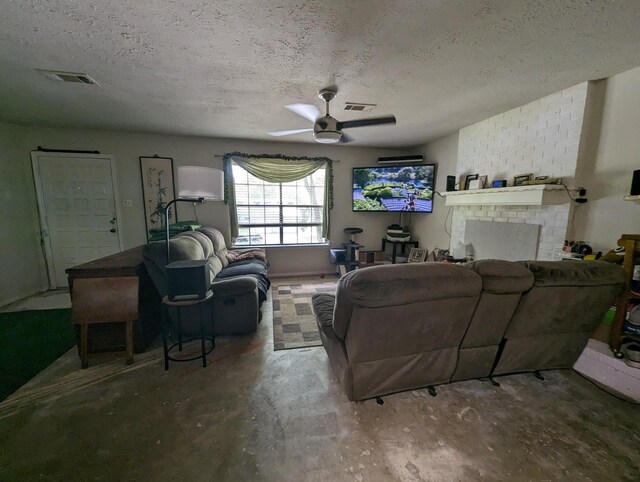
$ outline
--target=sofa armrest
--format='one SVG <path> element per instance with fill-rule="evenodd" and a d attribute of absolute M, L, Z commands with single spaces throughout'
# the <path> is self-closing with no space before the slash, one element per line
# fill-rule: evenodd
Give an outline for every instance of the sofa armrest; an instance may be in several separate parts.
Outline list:
<path fill-rule="evenodd" d="M 336 334 L 333 328 L 333 319 L 335 303 L 335 295 L 327 293 L 318 293 L 313 295 L 312 300 L 313 309 L 319 329 L 328 337 L 336 341 L 341 341 Z"/>
<path fill-rule="evenodd" d="M 312 296 L 312 300 L 313 310 L 318 321 L 323 327 L 332 326 L 335 301 L 335 295 L 326 293 L 319 293 Z"/>
<path fill-rule="evenodd" d="M 257 281 L 253 276 L 238 276 L 238 277 L 218 279 L 217 277 L 212 284 L 212 288 L 215 298 L 241 295 L 258 290 Z"/>

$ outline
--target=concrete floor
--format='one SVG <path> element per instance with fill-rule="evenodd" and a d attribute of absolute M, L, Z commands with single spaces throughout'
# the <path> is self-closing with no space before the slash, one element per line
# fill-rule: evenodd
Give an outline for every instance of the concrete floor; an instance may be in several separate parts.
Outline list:
<path fill-rule="evenodd" d="M 220 337 L 205 369 L 196 362 L 171 365 L 169 372 L 163 371 L 161 350 L 155 349 L 137 356 L 134 365 L 126 367 L 122 359 L 94 362 L 83 372 L 73 349 L 0 405 L 0 481 L 29 480 L 277 481 L 396 481 L 509 480 L 640 480 L 640 408 L 612 397 L 572 371 L 547 371 L 543 382 L 530 375 L 501 376 L 499 389 L 487 382 L 470 381 L 440 386 L 435 399 L 422 389 L 384 397 L 383 406 L 372 400 L 357 404 L 349 402 L 338 386 L 322 347 L 273 352 L 271 332 L 271 301 L 263 305 L 263 321 L 253 337 Z"/>

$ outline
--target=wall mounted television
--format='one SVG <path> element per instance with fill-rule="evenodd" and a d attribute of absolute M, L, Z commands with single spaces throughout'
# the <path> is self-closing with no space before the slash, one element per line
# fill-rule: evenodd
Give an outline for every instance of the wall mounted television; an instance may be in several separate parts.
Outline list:
<path fill-rule="evenodd" d="M 359 212 L 406 212 L 431 213 L 433 209 L 433 200 L 435 176 L 435 164 L 422 164 L 420 165 L 399 165 L 379 167 L 361 167 L 353 168 L 353 177 L 352 210 Z"/>

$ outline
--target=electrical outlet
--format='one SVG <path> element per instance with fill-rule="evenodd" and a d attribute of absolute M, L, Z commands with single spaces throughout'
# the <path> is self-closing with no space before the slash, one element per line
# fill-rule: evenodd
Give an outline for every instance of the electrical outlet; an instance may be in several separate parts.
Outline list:
<path fill-rule="evenodd" d="M 128 199 L 124 199 L 126 200 L 123 200 L 123 206 L 126 207 L 132 207 L 132 200 Z"/>

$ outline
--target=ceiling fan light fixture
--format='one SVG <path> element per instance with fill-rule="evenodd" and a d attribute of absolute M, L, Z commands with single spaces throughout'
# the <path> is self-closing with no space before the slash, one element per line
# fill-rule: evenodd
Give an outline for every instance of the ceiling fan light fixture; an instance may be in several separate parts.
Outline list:
<path fill-rule="evenodd" d="M 339 142 L 342 136 L 342 132 L 332 131 L 317 131 L 319 132 L 314 132 L 314 136 L 316 141 L 320 143 L 335 143 Z"/>

